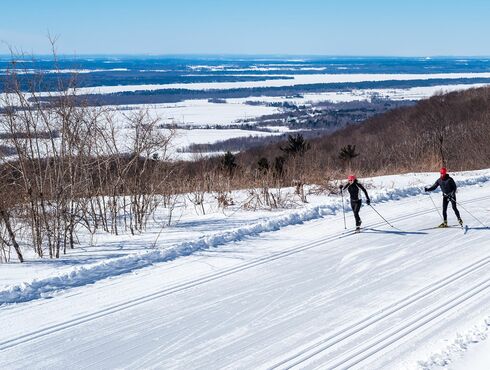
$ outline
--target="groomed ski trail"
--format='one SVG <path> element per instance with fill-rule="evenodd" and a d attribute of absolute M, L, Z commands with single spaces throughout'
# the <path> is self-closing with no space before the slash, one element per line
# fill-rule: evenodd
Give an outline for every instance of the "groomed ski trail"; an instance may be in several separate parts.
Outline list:
<path fill-rule="evenodd" d="M 481 273 L 490 271 L 490 255 L 410 295 L 395 303 L 381 309 L 375 313 L 316 342 L 311 344 L 297 353 L 280 362 L 269 366 L 270 369 L 281 369 L 300 368 L 314 362 L 316 357 L 323 356 L 326 360 L 320 364 L 322 369 L 348 369 L 373 355 L 379 356 L 382 349 L 401 340 L 415 330 L 435 319 L 440 318 L 444 313 L 471 298 L 475 295 L 484 293 L 490 286 L 490 272 L 482 280 Z M 482 281 L 466 289 L 450 298 L 445 300 L 443 304 L 435 303 L 427 305 L 423 301 L 433 299 L 434 295 L 444 295 L 445 290 L 451 291 L 453 283 L 470 283 L 476 279 Z M 375 326 L 385 322 L 391 324 L 390 320 L 394 321 L 393 315 L 403 315 L 405 308 L 413 309 L 416 304 L 422 306 L 418 314 L 400 321 L 395 325 L 388 325 L 389 329 L 379 334 Z M 335 348 L 344 345 L 344 341 L 361 342 L 364 343 L 333 358 L 327 351 L 335 353 Z"/>
<path fill-rule="evenodd" d="M 232 242 L 225 248 L 197 257 L 189 256 L 189 270 L 194 270 L 201 263 L 211 264 L 213 272 L 183 275 L 179 282 L 166 283 L 173 262 L 153 267 L 140 275 L 123 275 L 87 286 L 70 289 L 50 298 L 1 307 L 0 361 L 6 369 L 35 368 L 63 369 L 69 366 L 76 368 L 285 368 L 383 368 L 389 363 L 395 369 L 398 361 L 417 367 L 416 363 L 441 350 L 440 340 L 453 337 L 458 328 L 468 328 L 483 317 L 481 311 L 489 304 L 490 254 L 487 230 L 470 225 L 466 236 L 457 229 L 421 231 L 426 223 L 435 223 L 438 216 L 432 206 L 419 197 L 375 205 L 382 215 L 403 231 L 393 230 L 366 207 L 360 212 L 367 230 L 359 234 L 344 230 L 340 214 L 327 222 L 337 222 L 336 229 L 328 229 L 326 220 L 316 220 Z M 470 207 L 490 199 L 490 185 L 460 197 Z M 236 262 L 233 266 L 224 268 L 219 260 L 232 257 Z M 251 252 L 259 245 L 268 245 L 261 257 Z M 477 209 L 477 216 L 485 220 L 484 209 Z M 298 233 L 304 233 L 307 241 L 299 242 Z M 30 325 L 20 325 L 18 320 L 25 320 Z"/>

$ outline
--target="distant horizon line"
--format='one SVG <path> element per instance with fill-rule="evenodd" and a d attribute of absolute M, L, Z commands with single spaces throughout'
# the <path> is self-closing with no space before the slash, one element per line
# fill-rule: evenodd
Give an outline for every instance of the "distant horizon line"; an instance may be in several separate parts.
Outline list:
<path fill-rule="evenodd" d="M 413 56 L 391 55 L 351 55 L 347 54 L 343 55 L 327 54 L 253 54 L 245 53 L 241 54 L 235 53 L 170 53 L 166 54 L 146 53 L 85 53 L 81 54 L 57 53 L 56 57 L 68 57 L 73 58 L 82 57 L 101 58 L 114 57 L 118 58 L 139 57 L 153 58 L 164 57 L 170 58 L 175 57 L 182 57 L 186 58 L 199 57 L 203 57 L 208 58 L 212 57 L 245 58 L 250 59 L 259 57 L 260 58 L 309 58 L 313 59 L 326 58 L 368 58 L 379 59 L 383 58 L 394 59 L 451 59 L 462 58 L 473 59 L 490 58 L 490 55 L 425 55 Z M 0 53 L 0 58 L 12 58 L 47 57 L 52 57 L 54 54 L 37 54 L 33 53 L 5 54 Z"/>

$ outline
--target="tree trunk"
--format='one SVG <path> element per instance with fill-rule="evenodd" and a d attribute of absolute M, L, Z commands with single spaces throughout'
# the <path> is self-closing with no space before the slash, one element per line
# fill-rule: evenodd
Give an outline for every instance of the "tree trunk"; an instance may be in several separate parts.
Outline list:
<path fill-rule="evenodd" d="M 24 259 L 20 249 L 20 247 L 16 241 L 15 234 L 12 229 L 10 222 L 9 216 L 6 211 L 2 209 L 1 211 L 0 209 L 0 216 L 4 222 L 6 226 L 7 231 L 12 242 L 14 248 L 17 254 L 18 259 L 21 263 L 24 262 Z"/>

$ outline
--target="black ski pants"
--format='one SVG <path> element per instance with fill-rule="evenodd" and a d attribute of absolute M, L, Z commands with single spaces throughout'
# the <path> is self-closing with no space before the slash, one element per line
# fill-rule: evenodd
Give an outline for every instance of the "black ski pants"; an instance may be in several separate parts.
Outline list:
<path fill-rule="evenodd" d="M 361 224 L 361 220 L 359 214 L 360 209 L 362 204 L 362 200 L 360 199 L 358 200 L 351 200 L 351 207 L 354 214 L 355 219 L 356 223 L 356 226 L 360 226 Z"/>
<path fill-rule="evenodd" d="M 456 196 L 454 195 L 448 196 L 444 195 L 443 197 L 443 201 L 442 212 L 444 221 L 447 221 L 447 210 L 449 202 L 451 202 L 452 208 L 458 220 L 460 219 L 460 214 L 457 208 L 456 200 Z"/>

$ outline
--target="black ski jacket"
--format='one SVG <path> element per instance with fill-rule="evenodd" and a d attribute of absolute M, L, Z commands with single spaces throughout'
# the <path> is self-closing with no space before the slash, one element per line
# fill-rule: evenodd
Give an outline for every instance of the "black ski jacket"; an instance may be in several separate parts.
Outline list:
<path fill-rule="evenodd" d="M 347 189 L 350 195 L 351 201 L 358 201 L 359 199 L 359 189 L 360 189 L 364 192 L 366 199 L 367 200 L 371 200 L 370 199 L 366 190 L 361 183 L 359 183 L 356 178 L 352 184 L 347 184 L 342 187 L 342 191 L 343 190 Z"/>
<path fill-rule="evenodd" d="M 431 187 L 427 188 L 427 191 L 432 191 L 436 189 L 440 186 L 442 191 L 445 196 L 450 196 L 454 195 L 457 189 L 457 186 L 455 182 L 450 176 L 446 174 L 444 177 L 440 177 Z"/>

